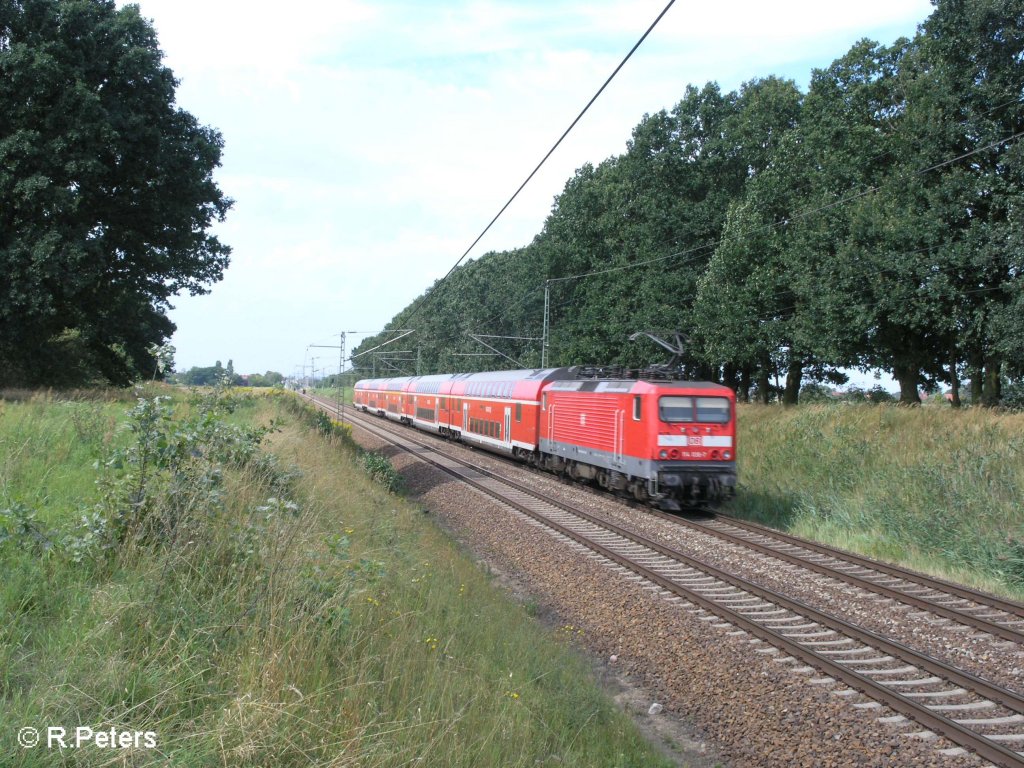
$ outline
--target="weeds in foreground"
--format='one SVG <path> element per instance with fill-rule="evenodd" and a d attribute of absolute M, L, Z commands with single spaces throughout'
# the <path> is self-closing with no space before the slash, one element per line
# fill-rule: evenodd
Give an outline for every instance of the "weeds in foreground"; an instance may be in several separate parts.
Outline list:
<path fill-rule="evenodd" d="M 664 764 L 588 680 L 587 667 L 529 624 L 488 586 L 484 576 L 403 500 L 367 478 L 341 432 L 322 433 L 299 426 L 285 402 L 197 398 L 187 408 L 164 401 L 137 403 L 129 419 L 128 442 L 104 455 L 101 499 L 89 509 L 93 541 L 72 516 L 62 525 L 38 522 L 29 505 L 13 515 L 0 551 L 5 577 L 0 583 L 0 722 L 153 732 L 157 747 L 119 752 L 83 748 L 72 755 L 76 765 L 360 765 L 642 766 Z M 0 730 L 0 765 L 50 766 L 53 753 L 15 748 L 12 734 Z M 263 420 L 276 409 L 274 431 L 236 422 Z M 58 544 L 40 549 L 37 532 Z"/>

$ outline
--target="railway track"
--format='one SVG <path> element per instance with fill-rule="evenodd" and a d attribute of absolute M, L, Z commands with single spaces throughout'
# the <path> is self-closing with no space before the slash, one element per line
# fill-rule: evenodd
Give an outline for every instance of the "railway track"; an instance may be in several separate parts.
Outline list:
<path fill-rule="evenodd" d="M 619 499 L 623 503 L 683 527 L 704 532 L 735 545 L 787 562 L 970 628 L 1001 640 L 1024 646 L 1024 604 L 996 596 L 794 536 L 754 523 L 720 515 L 704 520 L 664 512 L 628 499 Z M 565 480 L 575 487 L 594 493 L 605 493 Z M 332 403 L 323 400 L 322 407 L 333 407 Z M 527 468 L 516 462 L 516 467 Z"/>
<path fill-rule="evenodd" d="M 657 587 L 661 594 L 722 627 L 730 626 L 766 645 L 756 650 L 786 656 L 826 675 L 810 682 L 847 686 L 836 694 L 854 696 L 860 693 L 870 700 L 852 705 L 866 710 L 886 706 L 899 714 L 881 720 L 893 723 L 907 717 L 958 745 L 953 751 L 968 750 L 996 765 L 1021 768 L 1024 762 L 1024 709 L 1024 699 L 1020 695 L 805 604 L 745 580 L 560 501 L 466 461 L 436 452 L 436 448 L 421 440 L 382 428 L 362 417 L 359 427 L 398 446 L 509 506 L 568 541 L 624 571 Z M 813 562 L 801 554 L 789 553 L 803 564 Z"/>
<path fill-rule="evenodd" d="M 702 521 L 689 520 L 652 510 L 656 515 L 690 528 L 707 532 L 730 543 L 788 562 L 859 588 L 956 622 L 1003 640 L 1024 645 L 1024 605 L 968 588 L 795 537 L 754 524 L 722 516 Z"/>

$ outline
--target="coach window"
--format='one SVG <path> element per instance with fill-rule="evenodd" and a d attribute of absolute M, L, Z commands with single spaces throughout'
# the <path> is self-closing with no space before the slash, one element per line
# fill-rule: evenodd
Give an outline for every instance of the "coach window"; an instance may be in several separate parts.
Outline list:
<path fill-rule="evenodd" d="M 515 410 L 515 416 L 516 422 L 521 422 L 522 418 L 522 403 L 516 403 Z"/>
<path fill-rule="evenodd" d="M 633 419 L 637 421 L 641 421 L 642 409 L 642 398 L 639 396 L 634 396 L 633 401 Z"/>
<path fill-rule="evenodd" d="M 547 394 L 546 392 L 542 394 L 542 410 L 546 411 L 547 407 Z"/>

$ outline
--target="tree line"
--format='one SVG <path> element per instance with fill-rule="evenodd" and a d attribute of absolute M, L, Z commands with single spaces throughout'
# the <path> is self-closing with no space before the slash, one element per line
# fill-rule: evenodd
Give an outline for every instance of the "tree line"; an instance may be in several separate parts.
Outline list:
<path fill-rule="evenodd" d="M 934 10 L 913 36 L 885 45 L 862 39 L 826 68 L 814 70 L 805 93 L 791 80 L 766 75 L 727 93 L 714 83 L 688 88 L 676 106 L 642 118 L 622 154 L 578 169 L 557 198 L 540 232 L 523 248 L 487 254 L 460 267 L 396 315 L 386 328 L 415 328 L 422 373 L 540 365 L 541 326 L 546 292 L 550 323 L 548 365 L 594 363 L 639 366 L 660 354 L 654 345 L 625 341 L 634 331 L 681 332 L 687 340 L 683 375 L 723 382 L 747 397 L 795 403 L 807 382 L 844 382 L 843 369 L 882 369 L 899 381 L 901 402 L 917 403 L 921 387 L 949 386 L 954 406 L 964 398 L 990 405 L 1000 403 L 1005 383 L 1024 375 L 1024 0 L 934 0 Z M 487 351 L 469 333 L 522 338 L 493 342 L 510 359 L 464 356 Z M 356 359 L 382 376 L 398 367 L 372 352 Z M 354 355 L 384 343 L 387 333 L 364 340 Z"/>
<path fill-rule="evenodd" d="M 214 366 L 194 366 L 186 370 L 173 373 L 167 377 L 169 382 L 189 386 L 213 386 L 220 385 L 262 387 L 282 387 L 286 378 L 281 373 L 269 370 L 264 374 L 256 374 L 241 375 L 236 373 L 232 360 L 228 360 L 226 368 L 219 359 Z"/>

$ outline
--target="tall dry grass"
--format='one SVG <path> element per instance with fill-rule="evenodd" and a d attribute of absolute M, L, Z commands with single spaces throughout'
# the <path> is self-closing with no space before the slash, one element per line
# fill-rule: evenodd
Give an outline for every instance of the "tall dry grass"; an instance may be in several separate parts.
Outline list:
<path fill-rule="evenodd" d="M 743 406 L 739 412 L 740 494 L 728 511 L 879 558 L 904 562 L 914 567 L 1020 597 L 1024 595 L 1024 414 L 1008 414 L 981 409 L 909 408 L 887 405 L 816 405 L 789 409 L 767 406 Z"/>

